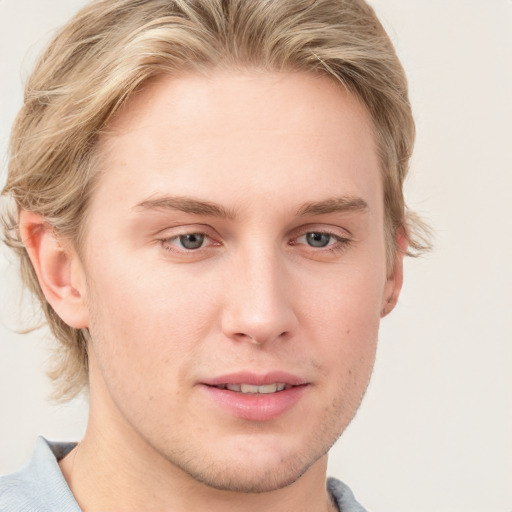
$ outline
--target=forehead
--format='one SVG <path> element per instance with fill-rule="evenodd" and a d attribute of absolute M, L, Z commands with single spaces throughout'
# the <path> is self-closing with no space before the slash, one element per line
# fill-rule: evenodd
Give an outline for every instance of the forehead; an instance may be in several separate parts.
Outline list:
<path fill-rule="evenodd" d="M 107 188 L 110 202 L 121 193 L 135 204 L 144 196 L 149 197 L 164 190 L 182 195 L 197 196 L 221 202 L 274 197 L 287 190 L 292 195 L 302 194 L 322 197 L 304 197 L 303 200 L 319 200 L 336 194 L 364 196 L 372 195 L 375 188 L 380 189 L 380 174 L 370 115 L 362 104 L 331 78 L 302 72 L 274 73 L 258 70 L 224 70 L 213 70 L 208 75 L 186 74 L 177 77 L 162 76 L 148 84 L 131 98 L 103 136 L 100 144 L 103 164 L 98 196 Z"/>

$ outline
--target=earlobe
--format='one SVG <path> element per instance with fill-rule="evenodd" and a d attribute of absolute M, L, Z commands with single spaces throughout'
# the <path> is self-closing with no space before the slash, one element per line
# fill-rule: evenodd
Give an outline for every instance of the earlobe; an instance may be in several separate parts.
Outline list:
<path fill-rule="evenodd" d="M 41 288 L 48 302 L 63 321 L 72 327 L 79 329 L 88 327 L 88 314 L 85 297 L 85 282 L 82 266 L 76 253 L 71 247 L 64 247 L 62 243 L 56 236 L 54 229 L 48 224 L 43 216 L 32 212 L 22 211 L 20 215 L 20 234 L 38 279 Z"/>
<path fill-rule="evenodd" d="M 396 306 L 403 282 L 403 262 L 407 249 L 407 239 L 402 229 L 398 229 L 395 235 L 396 248 L 392 270 L 388 276 L 383 296 L 383 300 L 381 308 L 381 318 L 387 316 L 394 308 Z"/>

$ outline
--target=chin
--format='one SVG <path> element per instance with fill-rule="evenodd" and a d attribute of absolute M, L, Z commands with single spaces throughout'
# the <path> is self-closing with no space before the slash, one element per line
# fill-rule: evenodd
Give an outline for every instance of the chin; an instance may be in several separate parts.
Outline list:
<path fill-rule="evenodd" d="M 221 438 L 210 446 L 214 446 L 216 450 L 189 450 L 187 454 L 181 453 L 168 454 L 167 460 L 198 482 L 217 490 L 240 493 L 265 493 L 279 490 L 291 485 L 302 477 L 315 463 L 326 464 L 325 455 L 332 443 L 324 439 L 319 444 L 318 439 L 309 439 L 310 442 L 288 443 L 283 439 L 267 439 L 256 436 L 244 436 L 235 442 L 223 443 Z"/>
<path fill-rule="evenodd" d="M 272 492 L 286 487 L 297 481 L 309 468 L 312 464 L 307 464 L 298 457 L 294 457 L 294 459 L 286 462 L 281 461 L 270 468 L 267 466 L 262 469 L 254 467 L 250 462 L 242 467 L 241 465 L 219 468 L 212 467 L 207 470 L 199 471 L 194 471 L 189 468 L 188 473 L 196 480 L 211 488 L 223 491 L 242 493 L 255 493 L 253 494 Z"/>

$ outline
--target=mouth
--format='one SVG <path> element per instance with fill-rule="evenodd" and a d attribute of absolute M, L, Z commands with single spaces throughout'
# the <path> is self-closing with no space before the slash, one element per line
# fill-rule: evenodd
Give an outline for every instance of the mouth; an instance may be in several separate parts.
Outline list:
<path fill-rule="evenodd" d="M 285 372 L 273 372 L 265 374 L 257 374 L 250 372 L 238 372 L 228 375 L 220 376 L 202 382 L 202 388 L 206 391 L 210 401 L 224 411 L 231 415 L 241 419 L 260 422 L 274 419 L 286 413 L 290 410 L 308 394 L 310 383 L 295 375 Z"/>
<path fill-rule="evenodd" d="M 289 384 L 283 383 L 274 383 L 262 385 L 258 385 L 242 383 L 238 384 L 234 383 L 232 384 L 223 384 L 212 386 L 216 388 L 240 393 L 245 394 L 271 394 L 281 392 L 292 388 L 293 386 Z"/>

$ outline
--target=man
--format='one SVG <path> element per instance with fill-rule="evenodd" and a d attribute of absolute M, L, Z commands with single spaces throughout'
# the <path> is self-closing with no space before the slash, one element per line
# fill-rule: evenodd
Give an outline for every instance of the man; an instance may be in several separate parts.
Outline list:
<path fill-rule="evenodd" d="M 327 452 L 355 415 L 373 368 L 379 321 L 395 307 L 402 283 L 402 261 L 409 247 L 421 250 L 420 226 L 406 210 L 402 190 L 415 134 L 404 75 L 390 42 L 371 9 L 361 0 L 253 0 L 103 0 L 89 4 L 59 33 L 40 60 L 27 84 L 25 102 L 13 129 L 8 179 L 4 192 L 17 206 L 4 221 L 6 242 L 20 253 L 23 279 L 38 298 L 63 352 L 52 371 L 58 396 L 69 399 L 86 386 L 90 396 L 90 416 L 84 440 L 74 446 L 39 441 L 29 466 L 0 483 L 0 510 L 199 510 L 362 511 L 347 486 L 333 478 L 326 483 Z"/>

